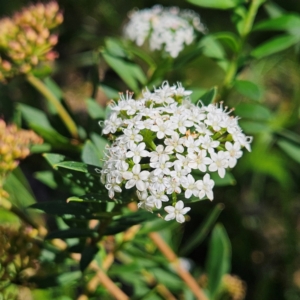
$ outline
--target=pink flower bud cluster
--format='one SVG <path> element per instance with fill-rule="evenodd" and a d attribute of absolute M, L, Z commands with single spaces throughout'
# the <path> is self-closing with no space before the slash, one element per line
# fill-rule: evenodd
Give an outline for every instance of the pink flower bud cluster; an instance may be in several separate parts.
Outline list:
<path fill-rule="evenodd" d="M 57 44 L 58 38 L 57 34 L 52 33 L 52 30 L 62 23 L 63 17 L 58 5 L 54 0 L 46 4 L 39 3 L 25 8 L 21 11 L 16 13 L 10 18 L 7 17 L 0 20 L 0 82 L 20 74 L 25 74 L 30 72 L 36 68 L 42 63 L 53 61 L 59 55 L 52 48 Z"/>

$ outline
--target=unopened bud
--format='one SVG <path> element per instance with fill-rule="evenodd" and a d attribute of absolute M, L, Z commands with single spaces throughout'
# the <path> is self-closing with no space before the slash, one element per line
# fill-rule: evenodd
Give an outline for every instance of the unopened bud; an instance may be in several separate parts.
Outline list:
<path fill-rule="evenodd" d="M 57 44 L 58 40 L 58 36 L 54 34 L 50 36 L 49 41 L 50 45 L 53 46 Z"/>
<path fill-rule="evenodd" d="M 26 38 L 31 42 L 35 41 L 37 37 L 37 36 L 36 32 L 31 28 L 27 28 L 25 32 Z"/>
<path fill-rule="evenodd" d="M 3 70 L 8 71 L 10 71 L 12 67 L 10 62 L 6 61 L 3 61 L 1 65 L 3 69 Z"/>

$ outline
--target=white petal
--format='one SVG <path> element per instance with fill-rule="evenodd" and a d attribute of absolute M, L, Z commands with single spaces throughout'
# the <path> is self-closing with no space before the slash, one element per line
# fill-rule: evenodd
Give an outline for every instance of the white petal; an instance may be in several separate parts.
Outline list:
<path fill-rule="evenodd" d="M 128 171 L 126 171 L 122 173 L 123 178 L 127 180 L 129 180 L 133 177 L 133 173 Z"/>
<path fill-rule="evenodd" d="M 176 211 L 177 210 L 179 210 L 183 209 L 184 205 L 183 201 L 181 200 L 177 202 L 175 206 Z"/>
<path fill-rule="evenodd" d="M 131 179 L 126 183 L 125 188 L 128 189 L 132 188 L 136 183 L 136 180 L 135 179 Z"/>
<path fill-rule="evenodd" d="M 144 181 L 140 180 L 138 180 L 136 184 L 136 186 L 139 191 L 143 191 L 146 190 L 146 185 Z"/>
<path fill-rule="evenodd" d="M 190 207 L 186 207 L 181 210 L 181 214 L 185 214 L 189 211 L 190 211 L 191 208 Z"/>
<path fill-rule="evenodd" d="M 142 180 L 147 180 L 150 174 L 149 171 L 143 170 L 145 171 L 143 171 L 139 174 L 139 178 Z"/>
<path fill-rule="evenodd" d="M 219 176 L 222 178 L 224 178 L 225 174 L 225 169 L 223 168 L 219 168 L 218 171 Z"/>
<path fill-rule="evenodd" d="M 132 168 L 132 172 L 135 174 L 139 174 L 141 170 L 141 166 L 138 164 L 134 165 L 134 167 Z"/>
<path fill-rule="evenodd" d="M 165 220 L 168 221 L 173 220 L 175 217 L 175 213 L 170 213 L 172 214 L 169 214 L 165 216 Z"/>
<path fill-rule="evenodd" d="M 170 214 L 174 213 L 175 209 L 173 206 L 167 206 L 163 209 L 169 214 Z"/>
<path fill-rule="evenodd" d="M 179 223 L 184 223 L 185 221 L 185 219 L 183 215 L 181 214 L 177 214 L 176 217 L 176 221 Z"/>

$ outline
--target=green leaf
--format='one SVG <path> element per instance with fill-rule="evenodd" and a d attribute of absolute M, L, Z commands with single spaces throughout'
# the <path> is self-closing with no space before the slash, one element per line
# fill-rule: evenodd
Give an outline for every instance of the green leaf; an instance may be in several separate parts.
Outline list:
<path fill-rule="evenodd" d="M 203 7 L 214 9 L 220 9 L 224 10 L 233 8 L 244 2 L 246 2 L 242 0 L 186 0 L 189 2 L 196 5 Z"/>
<path fill-rule="evenodd" d="M 268 132 L 272 131 L 272 128 L 267 123 L 255 121 L 240 120 L 239 123 L 240 127 L 248 134 L 255 134 L 259 133 Z"/>
<path fill-rule="evenodd" d="M 64 161 L 67 158 L 64 155 L 51 153 L 48 153 L 43 155 L 44 157 L 52 167 L 57 164 Z"/>
<path fill-rule="evenodd" d="M 246 118 L 252 120 L 261 120 L 266 121 L 270 119 L 271 117 L 271 113 L 269 109 L 264 106 L 258 104 L 250 103 L 243 103 L 238 105 L 237 105 L 235 109 L 235 114 L 238 116 L 242 118 Z"/>
<path fill-rule="evenodd" d="M 139 210 L 139 211 L 132 213 L 126 215 L 117 219 L 113 220 L 113 222 L 106 228 L 105 235 L 114 235 L 120 232 L 122 232 L 134 225 L 142 223 L 146 221 L 154 219 L 158 217 L 154 214 L 147 211 Z"/>
<path fill-rule="evenodd" d="M 217 293 L 221 285 L 222 279 L 223 276 L 230 271 L 231 257 L 231 246 L 230 241 L 224 228 L 221 224 L 217 224 L 214 228 L 211 237 L 209 245 L 208 253 L 208 257 L 206 263 L 206 272 L 208 276 L 208 289 L 210 294 L 210 298 L 214 300 L 214 297 Z"/>
<path fill-rule="evenodd" d="M 35 178 L 46 185 L 47 186 L 53 189 L 55 189 L 59 186 L 58 185 L 54 177 L 54 175 L 52 171 L 39 171 L 41 172 L 36 172 L 34 175 Z"/>
<path fill-rule="evenodd" d="M 105 41 L 105 47 L 109 54 L 113 56 L 126 58 L 128 56 L 121 44 L 119 40 L 112 38 L 107 38 Z"/>
<path fill-rule="evenodd" d="M 41 136 L 47 141 L 51 144 L 55 144 L 59 143 L 61 144 L 70 145 L 69 140 L 65 137 L 59 134 L 50 124 L 46 115 L 43 111 L 31 107 L 24 104 L 18 104 L 18 109 L 21 111 L 22 115 L 28 124 L 28 126 Z"/>
<path fill-rule="evenodd" d="M 278 37 L 276 37 L 262 44 L 256 48 L 251 52 L 251 55 L 258 59 L 284 50 L 289 48 L 294 45 L 300 41 L 300 37 L 298 36 L 286 35 L 282 35 Z"/>
<path fill-rule="evenodd" d="M 221 186 L 234 185 L 236 184 L 236 180 L 235 179 L 231 173 L 227 171 L 224 177 L 225 178 L 218 177 L 220 176 L 216 173 L 211 173 L 210 175 L 212 180 L 214 180 L 215 184 L 215 186 Z"/>
<path fill-rule="evenodd" d="M 99 86 L 103 91 L 106 96 L 110 99 L 119 99 L 120 96 L 118 91 L 108 86 L 103 84 L 102 82 Z"/>
<path fill-rule="evenodd" d="M 110 145 L 110 142 L 106 139 L 99 135 L 95 133 L 91 133 L 91 138 L 93 142 L 97 148 L 100 153 L 102 154 L 101 157 L 102 159 L 104 156 L 104 150 L 105 150 L 107 145 Z"/>
<path fill-rule="evenodd" d="M 74 238 L 91 237 L 97 237 L 97 232 L 91 229 L 81 228 L 68 228 L 70 229 L 59 230 L 51 232 L 46 236 L 46 239 L 57 239 L 55 238 L 62 239 Z"/>
<path fill-rule="evenodd" d="M 248 81 L 240 80 L 236 80 L 234 83 L 234 87 L 238 92 L 247 97 L 253 100 L 258 101 L 260 100 L 261 95 L 260 90 L 257 85 L 252 82 Z"/>
<path fill-rule="evenodd" d="M 60 201 L 49 201 L 43 202 L 33 204 L 28 208 L 33 209 L 37 209 L 51 215 L 55 215 L 64 217 L 65 216 L 73 216 L 77 218 L 82 220 L 91 219 L 99 219 L 108 217 L 112 217 L 114 214 L 107 212 L 101 212 L 98 207 L 97 209 L 94 205 L 98 203 L 87 203 L 71 202 L 67 203 Z"/>
<path fill-rule="evenodd" d="M 85 163 L 96 166 L 101 168 L 103 164 L 101 160 L 103 157 L 95 146 L 92 142 L 88 140 L 84 145 L 82 152 L 81 158 Z"/>
<path fill-rule="evenodd" d="M 300 163 L 300 146 L 290 142 L 284 139 L 279 139 L 277 142 L 278 146 L 289 156 L 294 160 L 299 163 Z"/>
<path fill-rule="evenodd" d="M 139 87 L 139 83 L 144 84 L 146 83 L 147 79 L 142 70 L 139 66 L 131 62 L 126 61 L 122 59 L 114 57 L 109 54 L 105 52 L 102 53 L 104 59 L 108 64 L 122 79 L 128 86 L 128 87 L 134 91 L 137 91 Z"/>
<path fill-rule="evenodd" d="M 63 168 L 79 172 L 88 173 L 92 174 L 93 175 L 100 176 L 101 174 L 101 168 L 97 166 L 91 165 L 84 163 L 80 162 L 68 161 L 63 161 L 52 166 L 55 168 Z"/>
<path fill-rule="evenodd" d="M 286 11 L 281 7 L 273 2 L 274 3 L 270 2 L 264 5 L 264 9 L 265 9 L 270 18 L 276 18 L 282 16 L 284 14 L 286 14 Z"/>
<path fill-rule="evenodd" d="M 212 35 L 208 35 L 201 39 L 199 46 L 203 47 L 203 54 L 207 56 L 208 57 L 216 59 L 224 59 L 226 56 L 226 54 L 223 47 L 219 41 Z"/>
<path fill-rule="evenodd" d="M 218 203 L 206 218 L 200 225 L 199 227 L 194 230 L 192 234 L 189 238 L 184 244 L 181 250 L 180 251 L 180 256 L 187 256 L 190 252 L 201 244 L 218 218 L 220 214 L 224 208 L 224 204 Z"/>
<path fill-rule="evenodd" d="M 213 35 L 214 38 L 219 40 L 221 41 L 229 47 L 233 52 L 237 52 L 239 49 L 238 38 L 234 33 L 230 32 L 220 32 L 218 33 L 213 34 Z"/>
<path fill-rule="evenodd" d="M 91 118 L 96 119 L 105 119 L 106 115 L 106 111 L 102 106 L 97 103 L 95 99 L 89 98 L 85 100 L 87 107 L 88 112 Z"/>
<path fill-rule="evenodd" d="M 217 87 L 214 87 L 211 89 L 203 95 L 200 98 L 201 102 L 205 105 L 209 105 L 209 104 L 213 103 L 217 95 Z"/>
<path fill-rule="evenodd" d="M 90 193 L 85 195 L 79 196 L 73 196 L 68 198 L 67 201 L 68 202 L 95 202 L 102 203 L 109 202 L 118 203 L 122 203 L 121 201 L 117 199 L 113 199 L 109 198 L 107 194 L 105 195 L 98 194 L 92 193 Z"/>
<path fill-rule="evenodd" d="M 34 153 L 43 153 L 51 150 L 51 148 L 52 148 L 50 144 L 44 143 L 39 145 L 38 144 L 34 145 L 33 144 L 30 148 L 30 152 L 31 154 Z"/>
<path fill-rule="evenodd" d="M 300 15 L 296 14 L 286 14 L 275 18 L 266 20 L 261 22 L 254 27 L 254 30 L 284 30 L 289 32 L 290 34 L 299 36 L 300 34 Z"/>
<path fill-rule="evenodd" d="M 90 263 L 94 258 L 97 253 L 98 253 L 99 249 L 97 245 L 87 245 L 89 246 L 85 247 L 82 253 L 80 261 L 80 269 L 82 273 L 86 268 L 87 268 Z"/>

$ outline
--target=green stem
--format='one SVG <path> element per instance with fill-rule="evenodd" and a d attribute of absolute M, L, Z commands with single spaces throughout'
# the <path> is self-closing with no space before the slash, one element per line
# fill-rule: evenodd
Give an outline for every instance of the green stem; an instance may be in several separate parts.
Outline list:
<path fill-rule="evenodd" d="M 57 98 L 47 87 L 42 81 L 33 75 L 31 74 L 27 74 L 26 78 L 28 82 L 40 92 L 55 108 L 57 112 L 61 118 L 71 134 L 73 138 L 78 138 L 78 134 L 77 127 L 75 123 L 61 103 Z"/>
<path fill-rule="evenodd" d="M 240 57 L 246 40 L 253 27 L 253 23 L 255 19 L 258 9 L 262 3 L 262 0 L 252 0 L 247 14 L 245 18 L 244 24 L 242 29 L 240 33 L 241 38 L 239 44 L 238 50 L 237 51 L 233 57 L 229 65 L 223 82 L 223 86 L 222 90 L 221 95 L 222 98 L 227 97 L 226 96 L 232 85 L 233 81 L 235 78 L 237 74 L 238 66 L 238 62 Z"/>
<path fill-rule="evenodd" d="M 253 23 L 257 13 L 258 9 L 262 3 L 264 1 L 260 0 L 252 0 L 250 5 L 248 13 L 245 19 L 244 25 L 241 34 L 241 36 L 243 39 L 244 40 L 250 32 L 253 26 Z"/>

